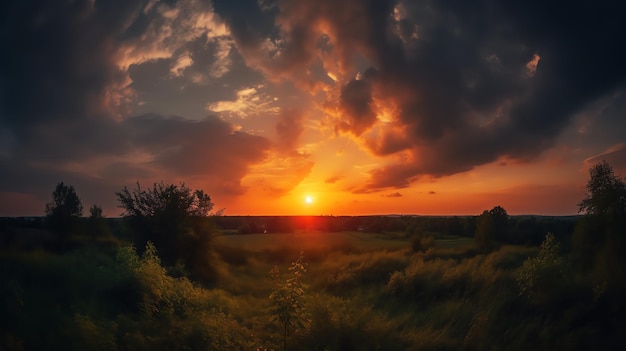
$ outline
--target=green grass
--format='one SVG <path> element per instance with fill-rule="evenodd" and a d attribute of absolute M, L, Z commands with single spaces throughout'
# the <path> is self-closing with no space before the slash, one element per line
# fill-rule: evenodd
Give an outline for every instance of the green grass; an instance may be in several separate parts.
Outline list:
<path fill-rule="evenodd" d="M 0 350 L 38 349 L 44 347 L 51 349 L 214 349 L 253 350 L 257 347 L 281 349 L 281 330 L 269 312 L 269 298 L 274 284 L 268 273 L 276 264 L 285 278 L 291 264 L 302 250 L 309 267 L 304 276 L 307 328 L 294 331 L 289 340 L 290 350 L 421 350 L 557 348 L 560 341 L 575 348 L 582 332 L 590 338 L 607 337 L 594 319 L 598 308 L 590 299 L 591 285 L 563 280 L 558 291 L 547 286 L 541 306 L 520 295 L 516 280 L 525 259 L 537 256 L 538 249 L 520 246 L 502 246 L 489 252 L 477 250 L 471 238 L 447 236 L 437 238 L 432 246 L 418 252 L 411 251 L 410 238 L 395 233 L 339 232 L 302 231 L 286 234 L 219 235 L 215 239 L 220 278 L 213 286 L 203 286 L 184 278 L 175 278 L 158 264 L 158 257 L 140 258 L 130 249 L 121 249 L 117 258 L 110 254 L 109 242 L 57 255 L 42 251 L 20 252 L 0 252 L 0 272 L 3 276 L 0 305 L 5 312 L 1 319 Z M 567 292 L 569 300 L 563 303 L 562 292 Z"/>
<path fill-rule="evenodd" d="M 294 233 L 260 234 L 235 234 L 221 235 L 216 237 L 216 245 L 222 246 L 250 251 L 255 251 L 272 250 L 284 248 L 307 251 L 340 249 L 345 250 L 361 251 L 384 250 L 393 250 L 408 247 L 408 241 L 404 239 L 400 239 L 392 235 L 381 234 L 362 232 L 336 232 L 302 231 Z"/>

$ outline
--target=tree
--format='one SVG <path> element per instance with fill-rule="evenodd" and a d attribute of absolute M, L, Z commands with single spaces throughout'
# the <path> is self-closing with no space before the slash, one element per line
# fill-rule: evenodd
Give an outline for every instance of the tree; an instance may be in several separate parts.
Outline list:
<path fill-rule="evenodd" d="M 484 249 L 488 247 L 493 241 L 495 237 L 495 228 L 493 220 L 487 209 L 476 219 L 475 242 L 479 248 Z"/>
<path fill-rule="evenodd" d="M 201 190 L 192 190 L 183 183 L 179 185 L 161 183 L 153 183 L 152 188 L 142 189 L 138 182 L 135 189 L 130 190 L 126 187 L 116 194 L 120 203 L 120 207 L 124 209 L 123 216 L 128 220 L 135 235 L 135 247 L 144 247 L 148 241 L 152 241 L 161 254 L 164 264 L 175 265 L 179 259 L 196 278 L 210 281 L 215 279 L 215 270 L 213 266 L 212 241 L 213 228 L 207 219 L 213 207 L 210 196 Z"/>
<path fill-rule="evenodd" d="M 125 186 L 121 192 L 117 192 L 118 199 L 121 203 L 120 207 L 124 209 L 123 216 L 144 217 L 148 217 L 165 216 L 173 218 L 180 218 L 190 216 L 207 216 L 213 207 L 210 196 L 202 190 L 192 190 L 186 187 L 184 183 L 178 185 L 159 183 L 154 183 L 152 189 L 142 190 L 138 181 L 137 186 L 132 192 Z"/>
<path fill-rule="evenodd" d="M 101 207 L 95 204 L 89 209 L 90 215 L 87 222 L 88 226 L 88 231 L 91 239 L 93 240 L 99 237 L 105 237 L 111 235 L 111 231 L 107 224 L 105 219 L 103 215 L 103 211 Z"/>
<path fill-rule="evenodd" d="M 77 219 L 82 216 L 83 206 L 73 186 L 59 182 L 56 186 L 52 194 L 53 201 L 47 203 L 45 208 L 46 220 L 51 229 L 56 232 L 62 245 L 65 245 L 66 242 L 77 223 Z"/>
<path fill-rule="evenodd" d="M 593 269 L 596 280 L 602 284 L 617 285 L 622 289 L 626 290 L 626 279 L 621 272 L 626 262 L 626 184 L 624 179 L 615 175 L 612 168 L 605 160 L 593 166 L 589 171 L 590 178 L 587 184 L 588 195 L 579 203 L 579 212 L 585 212 L 586 216 L 578 223 L 574 235 L 574 247 L 578 262 L 584 268 Z"/>
<path fill-rule="evenodd" d="M 476 223 L 475 238 L 477 245 L 481 248 L 485 248 L 493 242 L 493 241 L 504 242 L 508 240 L 508 234 L 509 218 L 508 214 L 504 208 L 500 206 L 496 206 L 488 211 L 486 210 L 477 218 Z"/>
<path fill-rule="evenodd" d="M 590 215 L 599 215 L 622 216 L 626 215 L 626 185 L 623 179 L 615 175 L 612 168 L 605 160 L 593 166 L 589 171 L 590 178 L 587 184 L 588 195 L 578 204 L 580 212 L 584 212 Z"/>
<path fill-rule="evenodd" d="M 90 218 L 96 219 L 99 218 L 103 218 L 103 212 L 101 207 L 97 205 L 94 204 L 89 210 L 90 212 Z"/>
<path fill-rule="evenodd" d="M 61 182 L 59 182 L 52 194 L 53 200 L 52 202 L 46 204 L 45 212 L 47 216 L 56 216 L 68 218 L 71 217 L 78 217 L 82 216 L 83 206 L 73 186 L 68 186 Z"/>
<path fill-rule="evenodd" d="M 305 293 L 302 279 L 303 275 L 306 271 L 307 264 L 304 260 L 303 252 L 300 252 L 298 259 L 290 265 L 290 277 L 283 282 L 280 278 L 278 267 L 276 265 L 270 272 L 270 276 L 275 282 L 275 286 L 270 296 L 271 306 L 271 313 L 275 316 L 275 320 L 278 321 L 281 326 L 283 334 L 283 350 L 287 351 L 287 337 L 296 330 L 305 328 L 306 319 L 304 311 L 304 306 L 303 297 Z"/>

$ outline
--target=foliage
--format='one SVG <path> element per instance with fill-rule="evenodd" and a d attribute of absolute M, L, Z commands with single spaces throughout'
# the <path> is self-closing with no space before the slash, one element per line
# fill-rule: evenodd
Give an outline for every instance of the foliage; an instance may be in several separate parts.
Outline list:
<path fill-rule="evenodd" d="M 475 237 L 476 243 L 479 248 L 484 249 L 490 246 L 495 241 L 502 243 L 508 241 L 508 233 L 509 217 L 505 209 L 500 206 L 496 206 L 489 211 L 485 210 L 477 219 L 476 224 Z"/>
<path fill-rule="evenodd" d="M 45 211 L 47 224 L 58 236 L 60 247 L 65 247 L 72 233 L 77 231 L 78 219 L 82 215 L 83 207 L 81 202 L 73 186 L 59 182 L 56 186 L 52 194 L 52 201 L 46 204 Z"/>
<path fill-rule="evenodd" d="M 99 206 L 94 204 L 89 210 L 90 214 L 90 218 L 104 218 L 102 208 Z"/>
<path fill-rule="evenodd" d="M 327 289 L 338 294 L 346 294 L 352 289 L 359 287 L 369 286 L 377 284 L 384 284 L 393 272 L 403 269 L 407 266 L 409 259 L 405 254 L 405 250 L 388 251 L 379 250 L 370 252 L 344 254 L 336 252 L 328 256 L 327 260 L 320 267 L 322 272 L 321 276 L 324 281 L 316 285 L 325 285 Z"/>
<path fill-rule="evenodd" d="M 401 350 L 406 348 L 405 337 L 396 331 L 401 327 L 401 323 L 390 318 L 385 312 L 358 300 L 358 295 L 351 298 L 343 298 L 321 293 L 316 293 L 307 298 L 307 303 L 310 319 L 309 327 L 306 334 L 299 339 L 300 349 L 307 350 Z"/>
<path fill-rule="evenodd" d="M 208 217 L 213 206 L 210 197 L 201 190 L 193 190 L 187 187 L 182 183 L 178 185 L 155 183 L 151 189 L 143 190 L 138 182 L 137 187 L 131 191 L 126 187 L 116 194 L 120 203 L 120 207 L 124 209 L 123 216 L 127 218 L 135 234 L 135 246 L 142 247 L 150 240 L 158 249 L 166 265 L 172 266 L 181 261 L 195 278 L 210 282 L 216 281 L 216 272 L 212 241 L 215 230 Z"/>
<path fill-rule="evenodd" d="M 101 252 L 99 243 L 59 254 L 38 251 L 20 252 L 0 250 L 0 311 L 0 349 L 208 350 L 253 350 L 260 346 L 282 350 L 284 331 L 280 323 L 270 322 L 273 300 L 268 298 L 275 290 L 284 288 L 293 274 L 272 281 L 266 276 L 275 260 L 255 246 L 264 243 L 269 247 L 295 246 L 299 238 L 311 237 L 307 245 L 317 244 L 318 256 L 301 276 L 300 285 L 305 294 L 299 296 L 304 328 L 290 329 L 289 350 L 382 350 L 511 349 L 613 349 L 623 341 L 624 310 L 606 297 L 616 291 L 608 284 L 597 284 L 595 277 L 567 271 L 567 257 L 558 254 L 556 242 L 549 238 L 542 248 L 503 245 L 489 252 L 477 250 L 474 245 L 458 245 L 439 239 L 426 252 L 411 252 L 410 239 L 362 233 L 307 233 L 300 236 L 268 235 L 239 236 L 237 244 L 250 239 L 245 245 L 232 245 L 224 255 L 243 255 L 247 259 L 227 267 L 229 273 L 210 289 L 184 277 L 173 277 L 169 268 L 163 267 L 155 246 L 148 244 L 141 255 L 131 246 L 121 247 L 115 257 Z M 562 264 L 563 278 L 549 280 L 539 274 L 532 299 L 516 283 L 526 261 L 538 260 L 541 256 Z M 359 252 L 333 249 L 337 237 L 352 239 Z M 404 249 L 384 250 L 385 243 L 404 244 Z M 274 252 L 285 256 L 293 254 L 292 249 Z"/>
<path fill-rule="evenodd" d="M 275 281 L 275 286 L 270 296 L 271 308 L 270 312 L 275 318 L 281 326 L 283 333 L 283 350 L 287 350 L 287 337 L 292 333 L 300 329 L 305 329 L 307 321 L 305 314 L 305 309 L 303 296 L 305 295 L 304 285 L 302 281 L 303 275 L 307 269 L 307 264 L 304 259 L 303 252 L 301 252 L 297 260 L 292 263 L 289 269 L 290 275 L 284 282 L 280 280 L 279 270 L 276 265 L 270 272 L 270 277 Z"/>
<path fill-rule="evenodd" d="M 590 178 L 587 184 L 588 195 L 578 204 L 579 212 L 583 212 L 594 215 L 618 215 L 622 216 L 626 214 L 626 185 L 623 179 L 615 175 L 612 168 L 605 160 L 593 166 L 589 171 Z"/>
<path fill-rule="evenodd" d="M 587 184 L 588 195 L 579 203 L 579 210 L 586 213 L 585 218 L 579 222 L 574 234 L 574 256 L 580 267 L 593 271 L 598 285 L 608 284 L 621 291 L 626 291 L 626 278 L 622 272 L 622 268 L 626 263 L 626 213 L 626 185 L 625 180 L 615 175 L 612 168 L 605 160 L 593 166 L 589 171 L 590 178 Z"/>
<path fill-rule="evenodd" d="M 56 216 L 65 218 L 82 216 L 83 206 L 73 186 L 64 184 L 63 182 L 59 182 L 52 194 L 53 199 L 52 202 L 46 204 L 45 212 L 47 217 L 52 217 Z"/>
<path fill-rule="evenodd" d="M 475 240 L 478 247 L 481 249 L 487 248 L 495 239 L 495 225 L 488 211 L 485 210 L 477 219 L 476 224 Z"/>
<path fill-rule="evenodd" d="M 527 259 L 522 266 L 516 279 L 520 290 L 520 295 L 524 295 L 534 300 L 538 295 L 548 291 L 562 281 L 564 273 L 564 263 L 560 255 L 560 246 L 553 233 L 548 233 L 541 245 L 537 257 Z"/>
<path fill-rule="evenodd" d="M 111 230 L 108 225 L 105 218 L 104 219 L 102 208 L 95 204 L 89 209 L 90 215 L 87 221 L 87 230 L 90 238 L 93 240 L 100 238 L 111 238 L 112 234 Z"/>
<path fill-rule="evenodd" d="M 125 186 L 121 192 L 117 192 L 118 199 L 121 204 L 120 207 L 124 209 L 123 216 L 146 217 L 152 217 L 165 216 L 178 218 L 190 216 L 207 216 L 213 207 L 213 204 L 208 194 L 201 190 L 192 190 L 186 187 L 184 183 L 177 185 L 170 184 L 166 185 L 162 182 L 160 183 L 154 183 L 152 189 L 142 190 L 138 182 L 136 188 L 131 191 Z"/>
<path fill-rule="evenodd" d="M 492 261 L 488 260 L 482 255 L 458 261 L 451 258 L 427 260 L 419 254 L 413 257 L 410 264 L 403 270 L 394 272 L 389 278 L 386 287 L 387 293 L 398 298 L 427 302 L 436 301 L 452 296 L 468 298 L 482 291 L 499 278 L 499 273 Z"/>
<path fill-rule="evenodd" d="M 425 251 L 434 245 L 434 238 L 431 236 L 420 235 L 416 235 L 411 238 L 411 248 L 413 252 L 416 252 Z"/>

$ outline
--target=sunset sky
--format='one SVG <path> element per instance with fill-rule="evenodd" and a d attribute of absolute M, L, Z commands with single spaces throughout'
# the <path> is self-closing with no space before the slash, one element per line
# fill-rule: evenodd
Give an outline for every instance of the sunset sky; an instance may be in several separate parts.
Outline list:
<path fill-rule="evenodd" d="M 160 181 L 204 189 L 226 215 L 476 214 L 500 204 L 511 214 L 576 214 L 578 202 L 584 197 L 589 166 L 605 158 L 618 174 L 626 177 L 626 5 L 617 1 L 561 1 L 277 0 L 223 1 L 121 0 L 11 1 L 0 4 L 1 75 L 0 80 L 0 216 L 42 215 L 57 182 L 74 185 L 86 210 L 95 203 L 103 207 L 106 217 L 120 216 L 114 192 L 139 181 L 144 187 Z"/>

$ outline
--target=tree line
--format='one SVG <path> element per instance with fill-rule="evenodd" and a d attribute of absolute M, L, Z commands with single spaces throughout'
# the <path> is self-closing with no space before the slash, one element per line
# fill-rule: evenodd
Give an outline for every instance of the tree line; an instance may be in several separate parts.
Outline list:
<path fill-rule="evenodd" d="M 148 241 L 154 242 L 165 264 L 183 266 L 197 279 L 211 281 L 217 273 L 210 268 L 213 259 L 212 240 L 217 226 L 234 229 L 243 234 L 270 232 L 291 232 L 297 229 L 333 231 L 356 230 L 366 230 L 372 232 L 404 232 L 405 236 L 412 238 L 416 248 L 423 248 L 429 236 L 450 235 L 473 237 L 478 248 L 485 251 L 502 244 L 540 245 L 547 231 L 551 233 L 563 244 L 565 250 L 572 251 L 580 267 L 593 267 L 609 272 L 620 266 L 625 247 L 626 219 L 626 188 L 624 180 L 615 174 L 611 166 L 604 160 L 590 168 L 586 196 L 578 205 L 583 216 L 574 220 L 536 217 L 511 217 L 502 206 L 496 206 L 477 216 L 465 217 L 387 217 L 381 216 L 347 217 L 324 216 L 316 217 L 265 217 L 263 223 L 257 223 L 258 218 L 209 217 L 214 207 L 211 197 L 203 191 L 191 189 L 183 183 L 179 185 L 156 183 L 145 189 L 138 183 L 132 188 L 125 187 L 116 194 L 126 227 L 131 233 L 132 241 L 137 248 L 143 248 Z M 45 208 L 47 226 L 57 235 L 59 248 L 63 249 L 68 246 L 72 235 L 81 229 L 79 225 L 83 210 L 83 206 L 73 186 L 60 182 L 52 193 L 52 200 Z M 88 232 L 107 233 L 101 207 L 94 205 L 89 209 Z"/>

